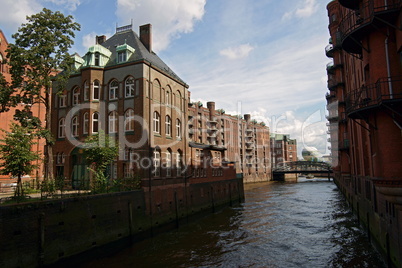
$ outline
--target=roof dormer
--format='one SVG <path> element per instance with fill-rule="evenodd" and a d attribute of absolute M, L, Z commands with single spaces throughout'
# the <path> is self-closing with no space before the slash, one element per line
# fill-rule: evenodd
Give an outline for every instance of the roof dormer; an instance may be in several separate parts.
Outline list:
<path fill-rule="evenodd" d="M 124 45 L 117 46 L 116 49 L 117 55 L 116 59 L 116 63 L 122 63 L 127 61 L 135 51 L 136 50 L 127 44 L 122 44 Z"/>
<path fill-rule="evenodd" d="M 98 44 L 95 45 L 89 48 L 87 54 L 84 56 L 85 66 L 87 66 L 104 67 L 107 63 L 112 53 L 111 51 L 110 51 L 106 48 Z"/>

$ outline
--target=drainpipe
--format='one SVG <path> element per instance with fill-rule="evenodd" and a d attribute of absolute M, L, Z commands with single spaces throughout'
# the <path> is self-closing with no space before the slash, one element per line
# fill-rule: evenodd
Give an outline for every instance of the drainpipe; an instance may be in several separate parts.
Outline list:
<path fill-rule="evenodd" d="M 393 91 L 391 79 L 390 63 L 389 58 L 389 51 L 388 47 L 389 41 L 388 43 L 389 33 L 389 28 L 387 28 L 387 36 L 385 40 L 385 53 L 387 69 L 388 82 L 390 97 L 390 99 L 393 99 Z"/>

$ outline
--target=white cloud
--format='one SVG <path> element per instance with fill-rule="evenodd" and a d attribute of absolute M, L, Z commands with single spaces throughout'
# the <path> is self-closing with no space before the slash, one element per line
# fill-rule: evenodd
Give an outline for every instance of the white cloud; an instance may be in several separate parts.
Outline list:
<path fill-rule="evenodd" d="M 227 58 L 232 60 L 235 59 L 239 59 L 247 57 L 252 50 L 255 48 L 248 44 L 244 44 L 236 47 L 231 47 L 224 49 L 220 51 L 220 55 L 227 57 Z"/>
<path fill-rule="evenodd" d="M 40 11 L 42 7 L 37 1 L 33 0 L 1 0 L 1 11 L 2 15 L 0 17 L 0 24 L 2 29 L 8 32 L 12 33 L 16 32 L 18 28 L 21 24 L 26 22 L 26 16 L 34 14 Z"/>
<path fill-rule="evenodd" d="M 166 49 L 172 40 L 184 33 L 188 33 L 193 31 L 194 25 L 197 21 L 201 20 L 205 12 L 204 8 L 207 0 L 172 0 L 168 1 L 152 0 L 117 0 L 117 8 L 116 15 L 120 18 L 120 22 L 127 25 L 133 18 L 135 27 L 145 24 L 150 23 L 153 25 L 153 50 L 158 51 Z"/>
<path fill-rule="evenodd" d="M 302 8 L 298 8 L 295 12 L 296 16 L 304 18 L 306 17 L 310 17 L 312 15 L 317 11 L 318 7 L 316 0 L 305 0 L 304 6 Z"/>
<path fill-rule="evenodd" d="M 57 5 L 62 6 L 71 11 L 73 11 L 77 9 L 77 5 L 78 7 L 81 3 L 80 0 L 43 0 L 46 2 L 50 2 Z"/>

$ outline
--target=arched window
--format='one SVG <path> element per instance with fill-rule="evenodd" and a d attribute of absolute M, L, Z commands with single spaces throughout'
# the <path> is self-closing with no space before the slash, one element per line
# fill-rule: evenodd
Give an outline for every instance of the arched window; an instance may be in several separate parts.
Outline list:
<path fill-rule="evenodd" d="M 160 151 L 156 149 L 154 152 L 154 160 L 153 158 L 154 164 L 154 172 L 153 172 L 155 177 L 159 177 L 160 175 L 161 160 L 160 159 Z"/>
<path fill-rule="evenodd" d="M 171 128 L 172 130 L 171 124 L 171 120 L 170 116 L 167 115 L 165 118 L 165 133 L 167 136 L 171 136 Z"/>
<path fill-rule="evenodd" d="M 113 112 L 109 113 L 109 133 L 116 133 L 118 129 L 118 116 L 116 111 L 111 111 Z"/>
<path fill-rule="evenodd" d="M 132 109 L 128 109 L 125 114 L 125 131 L 134 131 L 134 110 Z"/>
<path fill-rule="evenodd" d="M 80 102 L 80 89 L 77 87 L 76 86 L 73 90 L 72 103 L 73 106 L 78 105 Z"/>
<path fill-rule="evenodd" d="M 99 129 L 99 115 L 96 111 L 94 114 L 93 112 L 92 119 L 92 133 L 94 134 L 98 133 Z"/>
<path fill-rule="evenodd" d="M 165 162 L 166 166 L 166 176 L 169 177 L 171 176 L 172 160 L 172 153 L 169 148 L 168 151 L 166 153 L 166 158 Z"/>
<path fill-rule="evenodd" d="M 85 81 L 84 84 L 84 101 L 88 101 L 90 98 L 90 89 L 87 81 Z"/>
<path fill-rule="evenodd" d="M 78 137 L 78 131 L 79 123 L 78 118 L 79 117 L 75 116 L 72 118 L 71 125 L 72 136 L 76 137 L 77 135 Z"/>
<path fill-rule="evenodd" d="M 181 138 L 181 121 L 178 119 L 176 119 L 176 136 L 177 138 Z"/>
<path fill-rule="evenodd" d="M 153 115 L 153 132 L 156 133 L 160 133 L 160 117 L 159 113 L 155 111 Z"/>
<path fill-rule="evenodd" d="M 171 103 L 171 96 L 169 88 L 166 90 L 166 100 L 165 101 L 166 105 L 170 105 Z"/>
<path fill-rule="evenodd" d="M 93 82 L 93 86 L 92 95 L 93 100 L 99 100 L 100 92 L 100 84 L 98 80 L 96 80 Z"/>
<path fill-rule="evenodd" d="M 84 112 L 83 119 L 83 134 L 88 134 L 89 130 L 89 114 L 87 111 L 85 114 Z"/>
<path fill-rule="evenodd" d="M 58 126 L 58 138 L 64 138 L 65 136 L 65 118 L 61 118 L 59 121 Z"/>
<path fill-rule="evenodd" d="M 135 81 L 133 77 L 130 77 L 125 80 L 125 97 L 131 97 L 135 96 Z"/>
<path fill-rule="evenodd" d="M 176 155 L 176 166 L 177 176 L 181 176 L 182 160 L 182 153 L 179 149 Z"/>
<path fill-rule="evenodd" d="M 177 91 L 176 94 L 176 107 L 178 107 L 180 111 L 182 111 L 182 107 L 183 107 L 182 103 L 182 99 L 180 91 Z"/>
<path fill-rule="evenodd" d="M 162 102 L 161 101 L 161 86 L 158 80 L 154 80 L 152 87 L 152 96 L 151 96 L 154 101 Z"/>
<path fill-rule="evenodd" d="M 115 80 L 111 82 L 109 86 L 109 100 L 113 100 L 118 99 L 118 93 L 119 83 Z"/>

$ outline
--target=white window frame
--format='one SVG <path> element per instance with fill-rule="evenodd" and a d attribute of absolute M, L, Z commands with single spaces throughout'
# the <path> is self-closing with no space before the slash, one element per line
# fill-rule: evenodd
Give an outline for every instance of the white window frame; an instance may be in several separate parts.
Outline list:
<path fill-rule="evenodd" d="M 97 80 L 95 80 L 92 84 L 92 100 L 99 100 L 100 98 L 100 82 Z M 98 94 L 95 94 L 96 93 Z"/>
<path fill-rule="evenodd" d="M 166 153 L 165 165 L 166 163 L 166 176 L 169 177 L 171 176 L 172 160 L 172 152 L 168 151 Z"/>
<path fill-rule="evenodd" d="M 158 112 L 156 111 L 154 111 L 153 118 L 153 132 L 156 133 L 160 134 L 160 116 Z"/>
<path fill-rule="evenodd" d="M 126 62 L 127 60 L 127 51 L 119 51 L 118 54 L 118 63 Z"/>
<path fill-rule="evenodd" d="M 61 118 L 58 123 L 58 138 L 65 138 L 65 118 Z"/>
<path fill-rule="evenodd" d="M 177 138 L 181 138 L 181 121 L 178 119 L 176 119 L 176 136 Z"/>
<path fill-rule="evenodd" d="M 155 177 L 159 177 L 160 175 L 160 163 L 161 165 L 160 152 L 156 150 L 154 152 L 154 160 L 153 158 L 154 166 L 154 172 L 153 172 Z"/>
<path fill-rule="evenodd" d="M 165 133 L 167 136 L 171 136 L 172 128 L 171 119 L 169 115 L 166 115 L 165 120 Z"/>
<path fill-rule="evenodd" d="M 71 131 L 72 136 L 76 137 L 78 136 L 78 132 L 79 124 L 78 116 L 74 116 L 71 120 Z"/>
<path fill-rule="evenodd" d="M 170 105 L 171 103 L 171 95 L 169 90 L 167 90 L 166 93 L 166 100 L 165 101 L 166 105 Z"/>
<path fill-rule="evenodd" d="M 89 101 L 90 97 L 90 88 L 87 81 L 85 81 L 84 86 L 84 101 Z"/>
<path fill-rule="evenodd" d="M 99 131 L 99 114 L 98 112 L 94 112 L 92 115 L 92 132 L 93 134 L 97 134 Z M 96 127 L 96 132 L 95 130 Z M 96 119 L 95 117 L 96 115 Z"/>
<path fill-rule="evenodd" d="M 125 131 L 134 131 L 134 110 L 132 109 L 127 109 L 127 111 L 125 113 Z"/>
<path fill-rule="evenodd" d="M 89 113 L 87 112 L 85 112 L 83 116 L 83 134 L 88 134 L 89 132 Z"/>
<path fill-rule="evenodd" d="M 76 86 L 73 90 L 72 95 L 73 99 L 72 97 L 72 105 L 74 106 L 79 104 L 80 93 L 80 89 L 77 87 Z"/>
<path fill-rule="evenodd" d="M 60 95 L 58 96 L 59 102 L 59 107 L 61 108 L 66 107 L 67 101 L 67 95 L 65 94 Z"/>
<path fill-rule="evenodd" d="M 108 119 L 109 127 L 109 133 L 117 133 L 118 127 L 118 116 L 116 111 L 111 111 L 113 112 L 109 113 Z"/>
<path fill-rule="evenodd" d="M 134 97 L 135 95 L 135 81 L 133 77 L 128 77 L 125 81 L 125 97 Z M 132 81 L 132 83 L 128 83 L 131 81 Z"/>
<path fill-rule="evenodd" d="M 119 85 L 118 81 L 114 80 L 109 84 L 109 100 L 114 100 L 118 99 Z"/>

